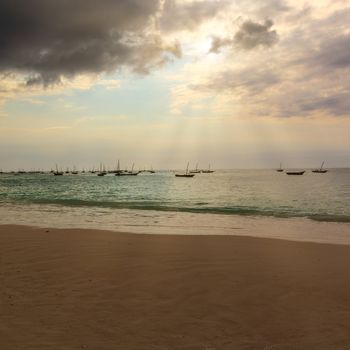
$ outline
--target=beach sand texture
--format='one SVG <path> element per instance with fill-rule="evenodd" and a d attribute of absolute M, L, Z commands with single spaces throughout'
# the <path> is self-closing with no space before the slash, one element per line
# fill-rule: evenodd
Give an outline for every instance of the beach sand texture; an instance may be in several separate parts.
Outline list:
<path fill-rule="evenodd" d="M 186 236 L 121 234 L 103 231 L 30 228 L 22 226 L 0 226 L 0 350 L 13 350 L 133 349 L 176 350 L 281 349 L 350 349 L 350 246 L 293 242 L 278 240 L 228 236 Z"/>

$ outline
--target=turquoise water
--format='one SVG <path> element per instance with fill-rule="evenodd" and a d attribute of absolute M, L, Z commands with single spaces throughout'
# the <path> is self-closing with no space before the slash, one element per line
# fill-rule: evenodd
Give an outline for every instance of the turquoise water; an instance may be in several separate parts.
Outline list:
<path fill-rule="evenodd" d="M 0 204 L 3 208 L 9 205 L 54 205 L 78 208 L 105 208 L 110 210 L 149 211 L 153 213 L 174 212 L 235 215 L 242 216 L 267 216 L 285 218 L 304 217 L 319 221 L 350 222 L 350 169 L 331 169 L 327 174 L 315 174 L 308 170 L 303 176 L 288 176 L 284 173 L 279 173 L 273 170 L 243 170 L 217 171 L 212 174 L 198 174 L 193 178 L 176 178 L 172 172 L 161 172 L 120 177 L 109 175 L 102 177 L 90 174 L 55 176 L 47 174 L 0 174 Z"/>

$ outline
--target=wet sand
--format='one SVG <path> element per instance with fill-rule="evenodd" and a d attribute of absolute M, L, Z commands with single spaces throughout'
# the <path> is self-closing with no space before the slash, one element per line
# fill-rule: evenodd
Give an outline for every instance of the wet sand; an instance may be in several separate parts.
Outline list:
<path fill-rule="evenodd" d="M 350 246 L 295 242 L 269 239 L 229 236 L 189 236 L 121 234 L 106 231 L 29 228 L 22 226 L 0 226 L 0 349 L 5 350 L 128 349 L 177 350 L 268 349 L 350 349 Z"/>

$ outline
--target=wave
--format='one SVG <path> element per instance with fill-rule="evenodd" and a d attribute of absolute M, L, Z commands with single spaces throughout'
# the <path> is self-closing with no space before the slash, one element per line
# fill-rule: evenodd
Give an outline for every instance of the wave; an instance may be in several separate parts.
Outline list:
<path fill-rule="evenodd" d="M 350 223 L 350 216 L 346 215 L 330 215 L 312 214 L 314 215 L 310 215 L 309 218 L 315 221 L 328 222 L 333 222 Z"/>
<path fill-rule="evenodd" d="M 281 218 L 300 218 L 302 217 L 321 222 L 333 222 L 350 223 L 350 215 L 341 215 L 326 213 L 314 213 L 298 211 L 291 208 L 287 209 L 283 208 L 268 208 L 241 206 L 209 207 L 207 203 L 202 202 L 193 204 L 195 206 L 182 206 L 171 203 L 148 202 L 128 201 L 111 202 L 107 201 L 93 201 L 77 199 L 37 199 L 35 200 L 31 200 L 30 203 L 39 204 L 48 204 L 78 207 L 90 207 L 116 209 L 141 210 L 147 210 L 167 212 L 182 212 L 204 214 L 238 215 L 245 216 L 267 216 Z"/>

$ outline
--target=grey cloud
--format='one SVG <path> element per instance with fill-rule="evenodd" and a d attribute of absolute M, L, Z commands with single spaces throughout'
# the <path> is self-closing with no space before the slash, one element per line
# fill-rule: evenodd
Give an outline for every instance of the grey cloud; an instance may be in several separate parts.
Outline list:
<path fill-rule="evenodd" d="M 262 67 L 262 68 L 253 70 L 251 69 L 246 69 L 238 71 L 224 71 L 212 78 L 206 84 L 199 86 L 191 87 L 197 89 L 198 88 L 215 92 L 228 93 L 236 93 L 240 91 L 246 95 L 255 95 L 262 92 L 268 88 L 279 83 L 280 79 L 277 73 L 273 69 Z"/>
<path fill-rule="evenodd" d="M 338 11 L 330 14 L 326 18 L 318 19 L 309 16 L 310 10 L 306 9 L 303 18 L 303 25 L 293 27 L 292 31 L 284 35 L 276 51 L 262 51 L 251 56 L 244 71 L 228 68 L 215 77 L 211 74 L 204 83 L 193 88 L 214 94 L 232 96 L 232 103 L 237 105 L 237 100 L 255 115 L 272 116 L 283 118 L 296 116 L 302 117 L 326 115 L 335 117 L 342 116 L 349 117 L 350 105 L 350 81 L 348 77 L 350 70 L 350 35 L 347 30 L 347 24 L 350 18 L 350 10 Z M 245 35 L 235 36 L 231 39 L 221 38 L 213 38 L 212 52 L 217 52 L 222 48 L 226 46 L 234 49 L 237 38 L 241 45 L 241 49 L 251 49 L 259 45 L 266 46 L 276 41 L 276 36 L 269 37 L 272 22 L 266 22 L 258 26 L 247 25 L 246 21 L 237 31 Z M 238 60 L 245 56 L 243 50 L 234 57 Z M 290 21 L 289 17 L 285 20 Z"/>
<path fill-rule="evenodd" d="M 315 32 L 306 35 L 300 43 L 296 41 L 287 46 L 282 46 L 285 55 L 282 56 L 280 50 L 277 56 L 266 53 L 264 58 L 260 57 L 259 61 L 251 62 L 247 68 L 242 71 L 229 69 L 223 71 L 215 77 L 211 76 L 201 85 L 192 88 L 216 94 L 232 95 L 235 101 L 239 99 L 241 103 L 254 109 L 254 114 L 264 116 L 268 115 L 283 118 L 297 116 L 301 117 L 315 116 L 324 114 L 335 117 L 342 116 L 349 116 L 350 106 L 350 84 L 348 77 L 350 66 L 350 35 L 344 34 L 336 36 L 320 37 Z M 297 61 L 293 55 L 297 55 Z M 309 41 L 305 41 L 308 37 Z"/>
<path fill-rule="evenodd" d="M 194 1 L 180 5 L 174 0 L 165 0 L 162 15 L 160 19 L 160 26 L 163 31 L 193 30 L 204 21 L 213 18 L 221 11 L 230 5 L 230 1 L 224 0 L 208 0 Z"/>
<path fill-rule="evenodd" d="M 27 76 L 27 84 L 31 85 L 40 83 L 47 85 L 59 81 L 61 77 L 72 77 L 77 74 L 109 72 L 122 67 L 127 67 L 136 72 L 146 73 L 155 67 L 161 66 L 173 57 L 182 55 L 178 43 L 171 45 L 164 43 L 159 35 L 149 33 L 150 22 L 158 12 L 160 7 L 160 0 L 120 0 L 116 1 L 108 0 L 30 0 L 1 0 L 0 5 L 0 74 L 5 74 L 9 72 L 17 72 Z"/>
<path fill-rule="evenodd" d="M 341 68 L 339 69 L 350 67 L 350 33 L 345 35 L 340 35 L 331 39 L 327 40 L 321 44 L 319 49 L 316 52 L 310 61 L 310 63 L 315 64 L 319 64 L 330 69 Z"/>
<path fill-rule="evenodd" d="M 350 110 L 350 93 L 342 91 L 325 97 L 321 96 L 318 96 L 308 101 L 301 102 L 299 109 L 303 112 L 310 112 L 322 110 L 327 112 L 334 116 L 341 116 L 348 115 Z"/>
<path fill-rule="evenodd" d="M 317 20 L 308 19 L 307 25 L 304 23 L 303 27 L 298 28 L 288 35 L 288 39 L 284 41 L 283 45 L 285 49 L 291 51 L 291 63 L 307 67 L 311 73 L 317 72 L 322 75 L 335 69 L 346 69 L 350 64 L 350 35 L 348 32 L 348 24 L 350 20 L 350 8 L 341 11 L 337 11 L 324 18 Z"/>
<path fill-rule="evenodd" d="M 306 6 L 300 10 L 292 11 L 285 18 L 287 23 L 293 23 L 294 25 L 304 21 L 308 19 L 312 13 L 312 9 L 311 6 Z"/>
<path fill-rule="evenodd" d="M 270 47 L 277 43 L 278 39 L 278 35 L 275 30 L 271 30 L 273 23 L 271 20 L 266 20 L 264 24 L 257 23 L 250 20 L 246 20 L 241 24 L 239 30 L 235 34 L 233 38 L 224 37 L 224 38 L 213 36 L 212 39 L 211 47 L 209 51 L 211 53 L 218 53 L 222 48 L 227 46 L 234 47 L 244 50 L 251 50 L 258 47 Z"/>
<path fill-rule="evenodd" d="M 265 17 L 269 17 L 273 15 L 277 15 L 281 13 L 289 12 L 293 8 L 284 1 L 282 0 L 266 0 L 262 2 L 261 3 L 258 12 L 259 15 Z"/>
<path fill-rule="evenodd" d="M 232 39 L 228 38 L 223 38 L 215 36 L 212 37 L 211 47 L 209 51 L 209 53 L 219 53 L 222 47 L 228 46 L 232 45 Z"/>
<path fill-rule="evenodd" d="M 305 90 L 299 92 L 291 90 L 281 91 L 270 99 L 270 106 L 264 106 L 265 110 L 273 106 L 276 116 L 286 118 L 296 116 L 301 116 L 306 117 L 312 115 L 326 114 L 333 117 L 348 116 L 350 108 L 350 93 L 347 91 L 337 90 L 329 94 L 325 94 L 324 90 L 311 89 L 315 85 L 311 81 L 306 92 Z"/>
<path fill-rule="evenodd" d="M 278 39 L 277 31 L 271 29 L 274 23 L 270 20 L 266 20 L 264 24 L 257 23 L 250 20 L 246 20 L 248 21 L 243 22 L 239 30 L 234 37 L 234 41 L 237 46 L 245 50 L 250 50 L 260 46 L 265 47 L 270 47 L 277 43 Z"/>

